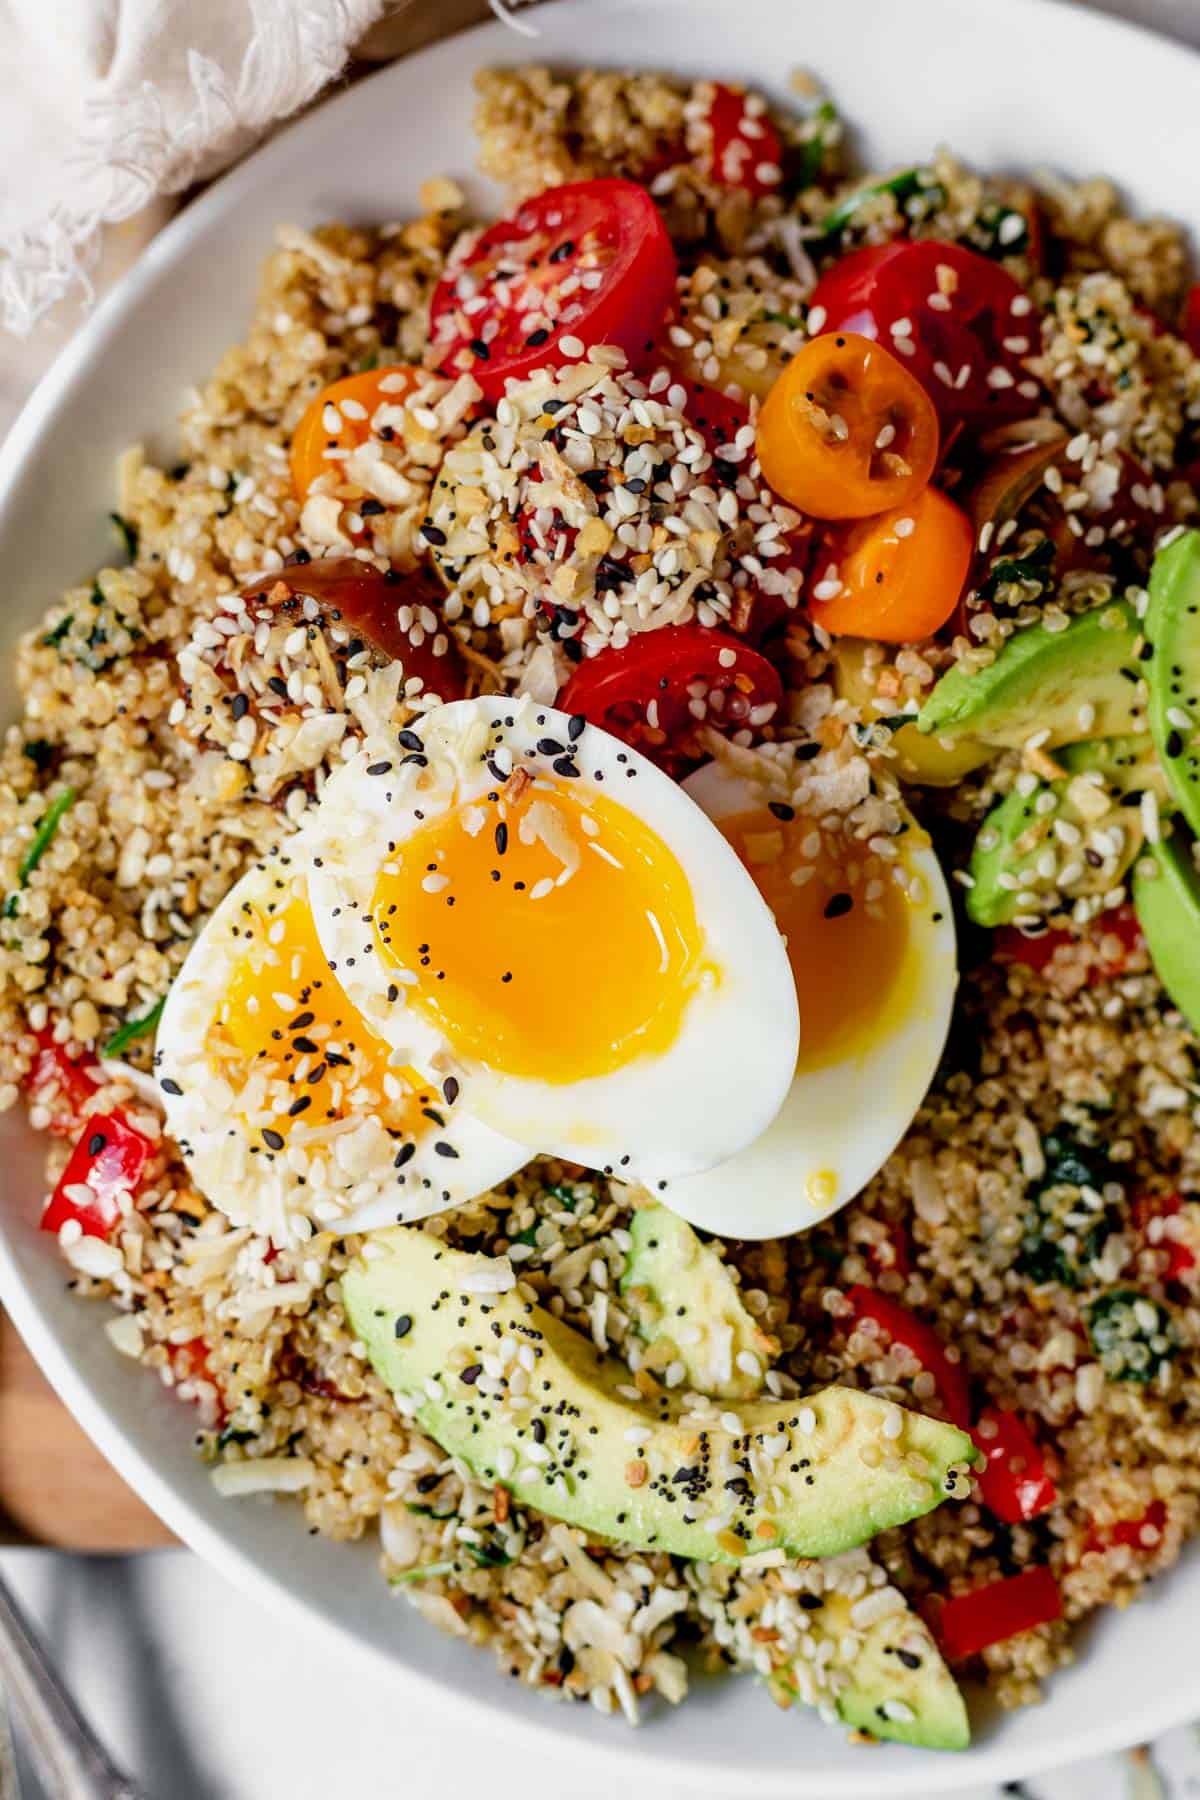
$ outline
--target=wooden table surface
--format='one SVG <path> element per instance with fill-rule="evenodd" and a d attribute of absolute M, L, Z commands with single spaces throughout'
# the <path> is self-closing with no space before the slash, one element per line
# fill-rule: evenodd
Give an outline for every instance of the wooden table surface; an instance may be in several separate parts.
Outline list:
<path fill-rule="evenodd" d="M 37 1544 L 78 1551 L 119 1552 L 161 1546 L 175 1541 L 167 1527 L 139 1500 L 101 1455 L 52 1390 L 7 1318 L 0 1318 L 0 1542 Z"/>

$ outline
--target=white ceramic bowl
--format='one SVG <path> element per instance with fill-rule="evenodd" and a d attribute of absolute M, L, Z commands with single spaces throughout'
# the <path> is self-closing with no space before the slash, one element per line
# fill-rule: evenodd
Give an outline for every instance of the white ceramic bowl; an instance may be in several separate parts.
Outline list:
<path fill-rule="evenodd" d="M 1117 24 L 1042 0 L 842 0 L 831 7 L 762 0 L 564 0 L 533 15 L 542 37 L 534 45 L 497 25 L 463 35 L 385 71 L 298 123 L 208 192 L 163 233 L 48 375 L 0 453 L 0 550 L 9 643 L 56 594 L 106 559 L 116 453 L 139 439 L 172 462 L 173 425 L 184 391 L 245 328 L 258 267 L 279 221 L 388 220 L 414 208 L 419 181 L 436 171 L 471 172 L 471 75 L 483 63 L 629 64 L 749 80 L 785 100 L 790 70 L 808 66 L 830 85 L 865 160 L 894 165 L 948 143 L 983 168 L 1045 167 L 1115 176 L 1138 208 L 1195 219 L 1200 158 L 1200 63 L 1186 52 Z M 412 1683 L 428 1680 L 458 1693 L 478 1728 L 568 1733 L 612 1757 L 614 1782 L 668 1776 L 698 1791 L 825 1800 L 869 1790 L 877 1796 L 927 1795 L 1017 1776 L 1141 1739 L 1200 1710 L 1193 1644 L 1200 1599 L 1200 1563 L 1191 1558 L 1131 1610 L 1083 1634 L 1078 1665 L 1053 1680 L 1045 1706 L 998 1719 L 977 1715 L 977 1747 L 957 1757 L 887 1747 L 865 1753 L 805 1714 L 782 1715 L 746 1679 L 707 1684 L 679 1710 L 654 1716 L 637 1735 L 585 1708 L 558 1708 L 495 1676 L 488 1658 L 427 1628 L 376 1576 L 373 1547 L 344 1548 L 308 1537 L 296 1506 L 219 1500 L 191 1449 L 192 1419 L 156 1382 L 113 1353 L 102 1333 L 103 1308 L 68 1297 L 56 1246 L 35 1230 L 41 1192 L 40 1151 L 12 1114 L 0 1121 L 0 1297 L 48 1375 L 103 1452 L 185 1541 L 267 1601 L 345 1645 L 347 1661 L 366 1653 Z"/>

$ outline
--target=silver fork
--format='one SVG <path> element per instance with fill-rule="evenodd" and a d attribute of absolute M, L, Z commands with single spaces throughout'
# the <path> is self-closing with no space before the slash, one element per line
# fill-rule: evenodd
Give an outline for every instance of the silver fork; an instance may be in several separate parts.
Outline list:
<path fill-rule="evenodd" d="M 11 1699 L 25 1728 L 32 1756 L 48 1800 L 149 1800 L 143 1789 L 115 1765 L 57 1674 L 42 1643 L 4 1579 L 0 1575 L 0 1687 Z M 0 1800 L 17 1800 L 18 1790 L 10 1745 L 0 1747 Z"/>

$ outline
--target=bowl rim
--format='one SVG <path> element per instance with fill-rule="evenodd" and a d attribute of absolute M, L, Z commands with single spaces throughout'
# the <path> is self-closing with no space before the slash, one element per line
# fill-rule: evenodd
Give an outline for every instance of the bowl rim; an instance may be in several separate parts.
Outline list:
<path fill-rule="evenodd" d="M 0 1300 L 52 1386 L 103 1454 L 183 1542 L 276 1614 L 335 1641 L 360 1663 L 444 1706 L 470 1710 L 470 1719 L 534 1750 L 551 1736 L 567 1741 L 571 1714 L 544 1707 L 544 1717 L 518 1717 L 484 1696 L 448 1686 L 416 1661 L 401 1661 L 355 1632 L 351 1623 L 319 1611 L 240 1548 L 237 1532 L 212 1526 L 167 1480 L 90 1387 L 28 1289 L 6 1227 L 0 1224 Z M 188 203 L 157 235 L 65 346 L 29 396 L 0 447 L 0 544 L 4 538 L 13 490 L 61 405 L 121 329 L 126 314 L 175 263 L 185 258 L 193 240 L 259 185 L 264 172 L 283 166 L 310 134 L 316 120 L 349 115 L 364 90 L 382 87 L 452 51 L 477 61 L 511 41 L 504 24 L 483 21 L 383 66 L 350 89 L 292 120 Z M 1086 1746 L 1073 1739 L 1053 1747 L 985 1744 L 953 1758 L 906 1750 L 903 1765 L 853 1771 L 821 1771 L 821 1800 L 849 1800 L 866 1792 L 916 1796 L 952 1792 L 964 1782 L 1013 1781 L 1130 1744 L 1188 1720 L 1200 1705 L 1166 1689 L 1128 1721 L 1112 1715 L 1095 1723 Z M 977 36 L 989 28 L 1011 36 L 1052 26 L 1096 45 L 1106 66 L 1125 56 L 1185 59 L 1200 76 L 1200 53 L 1140 23 L 1083 9 L 1073 0 L 973 0 L 972 23 Z M 610 1740 L 575 1740 L 584 1755 L 603 1761 L 614 1775 L 655 1770 L 686 1780 L 693 1792 L 729 1795 L 737 1791 L 726 1767 L 712 1769 L 670 1753 L 647 1760 L 629 1733 L 614 1730 Z M 796 1796 L 801 1776 L 778 1769 L 756 1768 L 745 1780 L 759 1794 Z M 692 0 L 615 0 L 614 12 L 687 8 Z M 554 0 L 556 20 L 595 11 L 596 0 Z M 946 15 L 952 0 L 919 0 L 921 8 Z M 787 0 L 749 0 L 756 7 L 778 11 Z M 856 0 L 862 8 L 884 9 L 889 0 Z M 1200 207 L 1187 224 L 1200 228 Z"/>

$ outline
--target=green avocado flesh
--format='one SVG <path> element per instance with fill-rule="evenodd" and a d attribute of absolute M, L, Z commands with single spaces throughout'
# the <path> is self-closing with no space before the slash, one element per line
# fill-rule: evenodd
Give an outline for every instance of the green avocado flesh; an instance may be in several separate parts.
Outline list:
<path fill-rule="evenodd" d="M 730 1562 L 777 1546 L 804 1558 L 835 1555 L 931 1509 L 955 1486 L 951 1469 L 973 1462 L 972 1441 L 955 1428 L 853 1389 L 832 1387 L 798 1400 L 729 1403 L 642 1396 L 622 1363 L 602 1359 L 587 1339 L 512 1288 L 502 1293 L 479 1291 L 481 1285 L 507 1276 L 505 1263 L 454 1251 L 418 1229 L 381 1232 L 343 1278 L 342 1293 L 350 1320 L 380 1378 L 410 1406 L 421 1428 L 486 1482 L 500 1482 L 537 1510 L 636 1548 L 660 1550 L 695 1560 Z"/>
<path fill-rule="evenodd" d="M 763 1369 L 779 1348 L 747 1310 L 732 1272 L 713 1247 L 702 1242 L 684 1220 L 657 1204 L 634 1212 L 629 1228 L 632 1244 L 620 1286 L 640 1334 L 649 1344 L 644 1365 L 658 1373 L 677 1363 L 684 1369 L 687 1386 L 703 1395 L 724 1399 L 755 1398 L 761 1390 Z"/>
<path fill-rule="evenodd" d="M 1176 834 L 1150 847 L 1154 873 L 1137 867 L 1133 884 L 1133 905 L 1156 971 L 1169 996 L 1194 1030 L 1200 1031 L 1200 956 L 1196 955 L 1200 939 L 1200 880 L 1191 853 L 1191 844 Z"/>
<path fill-rule="evenodd" d="M 882 1738 L 929 1748 L 964 1749 L 970 1742 L 969 1722 L 964 1700 L 927 1627 L 892 1588 L 886 1591 L 894 1609 L 864 1627 L 854 1623 L 853 1603 L 846 1594 L 826 1589 L 807 1617 L 811 1634 L 820 1643 L 832 1646 L 831 1664 L 845 1680 L 834 1702 L 842 1722 Z M 653 1314 L 643 1313 L 643 1330 L 652 1352 L 665 1343 L 686 1369 L 686 1380 L 702 1393 L 713 1365 L 714 1339 L 724 1340 L 723 1326 L 733 1331 L 733 1341 L 759 1357 L 774 1348 L 746 1308 L 730 1267 L 680 1218 L 657 1204 L 635 1212 L 630 1227 L 632 1242 L 622 1283 L 622 1293 L 652 1295 Z M 719 1320 L 698 1343 L 678 1344 L 669 1334 L 680 1318 L 688 1322 Z M 803 1697 L 802 1673 L 785 1667 L 771 1678 L 781 1698 Z M 741 1374 L 745 1398 L 761 1392 L 762 1378 Z M 872 1568 L 866 1550 L 850 1553 L 865 1572 Z"/>
<path fill-rule="evenodd" d="M 1189 529 L 1156 553 L 1150 579 L 1145 634 L 1152 651 L 1148 665 L 1150 730 L 1177 804 L 1193 832 L 1200 833 L 1200 532 Z"/>
<path fill-rule="evenodd" d="M 853 1604 L 845 1594 L 826 1592 L 820 1609 L 809 1614 L 814 1637 L 834 1647 L 829 1666 L 847 1678 L 836 1699 L 837 1714 L 845 1724 L 883 1739 L 931 1749 L 960 1750 L 970 1746 L 970 1725 L 965 1701 L 926 1624 L 905 1605 L 864 1628 L 853 1623 Z M 785 1694 L 797 1691 L 785 1672 L 779 1682 Z"/>
<path fill-rule="evenodd" d="M 1144 835 L 1138 801 L 1142 792 L 1151 791 L 1164 803 L 1168 800 L 1166 781 L 1148 733 L 1065 746 L 1056 755 L 1065 777 L 1036 785 L 1027 795 L 1015 788 L 985 817 L 968 867 L 973 884 L 967 891 L 966 910 L 975 923 L 992 928 L 1019 918 L 1054 911 L 1080 897 L 1107 893 L 1120 883 L 1140 850 Z"/>
<path fill-rule="evenodd" d="M 1142 680 L 1144 671 L 1134 653 L 1140 622 L 1127 603 L 1112 603 L 1072 619 L 1067 628 L 1054 632 L 1041 625 L 1026 627 L 1007 640 L 991 664 L 972 673 L 959 666 L 948 671 L 937 683 L 916 720 L 920 732 L 950 739 L 971 735 L 999 747 L 1022 747 L 1034 733 L 1049 732 L 1042 741 L 1048 748 L 1085 739 L 1126 735 L 1146 730 L 1146 705 Z"/>

